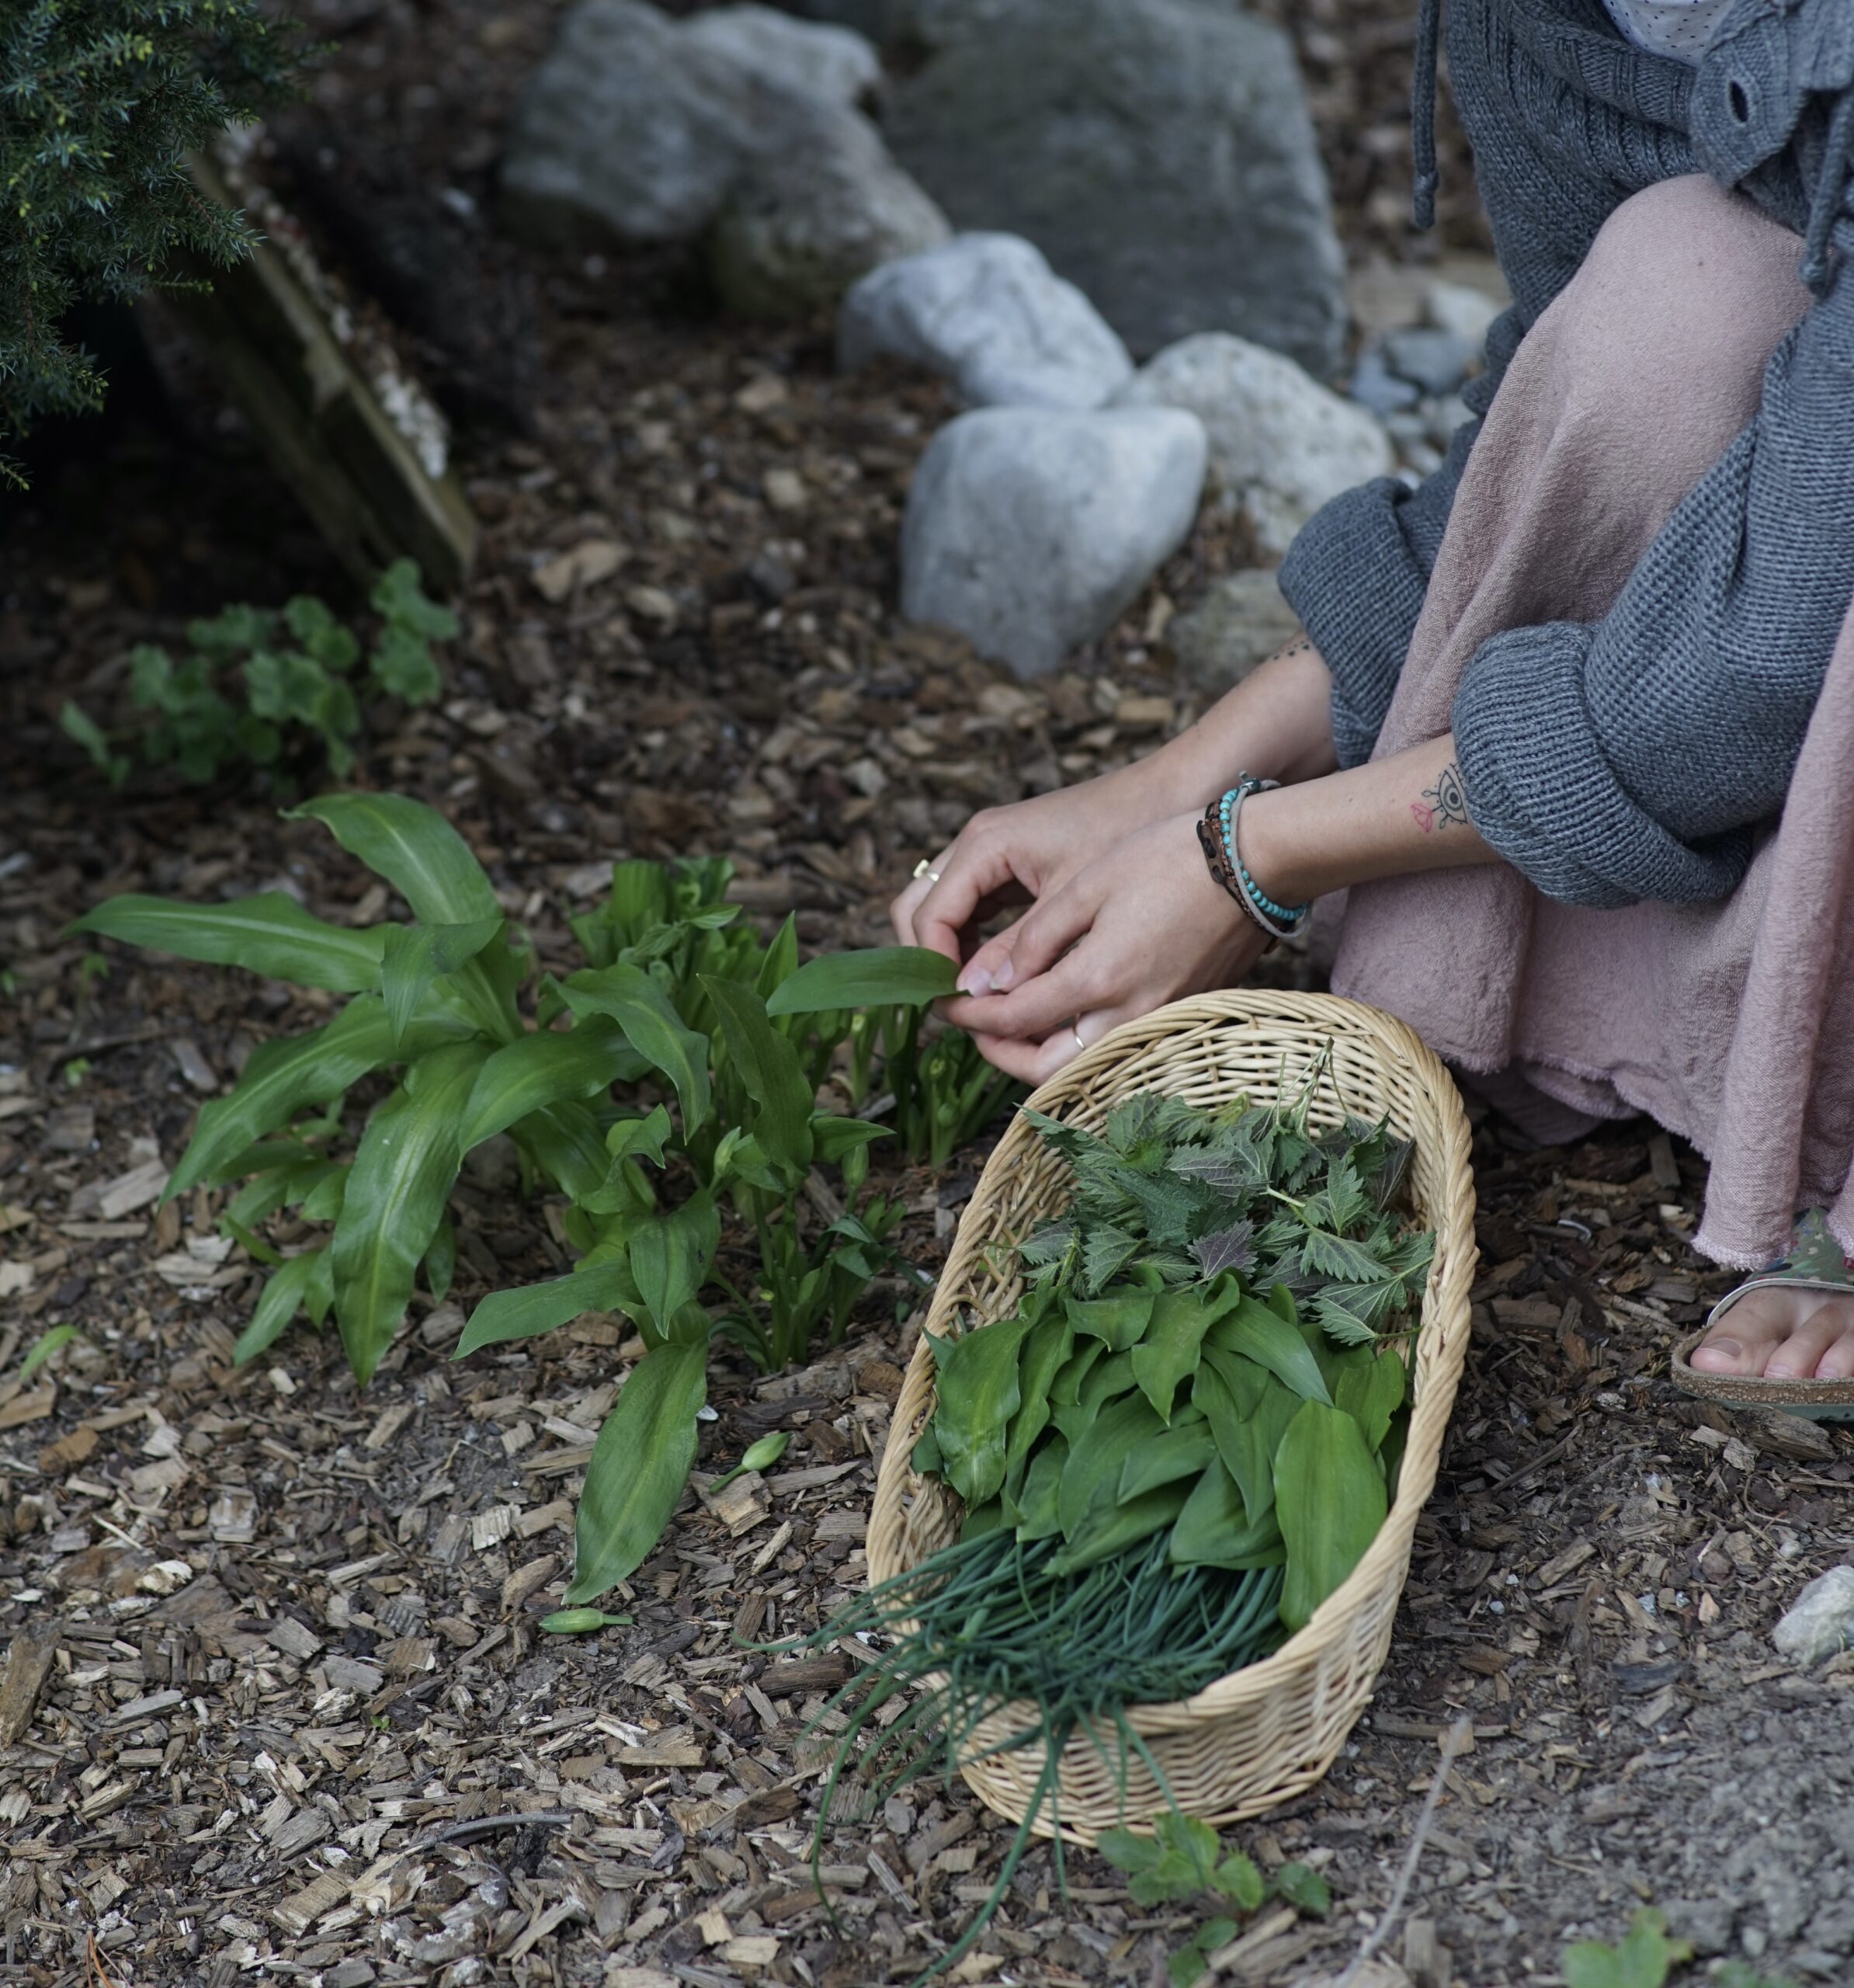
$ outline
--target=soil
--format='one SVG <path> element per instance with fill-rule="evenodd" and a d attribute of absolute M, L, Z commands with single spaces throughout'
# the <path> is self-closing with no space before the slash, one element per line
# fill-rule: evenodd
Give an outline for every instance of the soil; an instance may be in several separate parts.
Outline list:
<path fill-rule="evenodd" d="M 314 1020 L 319 1005 L 251 980 L 108 949 L 102 972 L 68 921 L 115 890 L 210 898 L 280 886 L 329 918 L 366 923 L 389 907 L 313 826 L 279 821 L 277 791 L 101 786 L 55 728 L 67 696 L 107 709 L 134 642 L 178 640 L 189 615 L 307 587 L 351 606 L 314 540 L 228 420 L 123 407 L 46 464 L 0 544 L 0 639 L 9 756 L 0 835 L 0 1982 L 153 1983 L 727 1984 L 904 1982 L 963 1927 L 1009 1835 L 960 1788 L 930 1784 L 826 1840 L 827 1910 L 806 1868 L 823 1740 L 807 1729 L 848 1663 L 749 1647 L 814 1628 L 863 1577 L 862 1523 L 915 1320 L 878 1290 L 842 1349 L 790 1375 L 718 1368 L 698 1486 L 771 1428 L 793 1437 L 776 1471 L 714 1506 L 696 1493 L 617 1607 L 634 1621 L 571 1641 L 538 1629 L 562 1590 L 586 1448 L 629 1354 L 616 1324 L 597 1317 L 525 1348 L 450 1361 L 461 1306 L 562 1260 L 546 1217 L 480 1167 L 459 1188 L 462 1258 L 453 1303 L 419 1309 L 364 1395 L 330 1338 L 299 1328 L 252 1368 L 230 1364 L 257 1271 L 218 1246 L 212 1196 L 152 1205 L 201 1100 L 228 1085 L 255 1043 Z M 1550 1983 L 1568 1939 L 1618 1937 L 1644 1902 L 1663 1907 L 1696 1945 L 1799 1982 L 1854 1976 L 1854 1764 L 1845 1743 L 1854 1658 L 1804 1674 L 1774 1656 L 1769 1630 L 1806 1580 L 1854 1556 L 1846 1436 L 1700 1407 L 1669 1388 L 1667 1353 L 1730 1280 L 1689 1252 L 1705 1166 L 1641 1124 L 1571 1149 L 1535 1149 L 1482 1114 L 1475 1133 L 1482 1261 L 1467 1376 L 1373 1708 L 1318 1789 L 1230 1836 L 1267 1867 L 1296 1857 L 1323 1869 L 1337 1901 L 1327 1924 L 1265 1913 L 1223 1968 L 1236 1983 L 1303 1984 L 1342 1968 L 1385 1906 L 1452 1723 L 1470 1720 L 1387 1957 L 1422 1988 Z M 1210 516 L 1113 633 L 1060 674 L 1026 686 L 894 617 L 895 536 L 911 465 L 949 406 L 937 387 L 900 372 L 836 378 L 824 325 L 769 328 L 716 320 L 673 262 L 619 259 L 529 267 L 542 356 L 527 437 L 480 431 L 460 445 L 485 540 L 440 707 L 378 714 L 363 777 L 443 805 L 553 962 L 614 857 L 725 851 L 748 916 L 796 916 L 808 948 L 880 938 L 887 895 L 975 808 L 1088 776 L 1188 721 L 1197 707 L 1164 645 L 1169 617 L 1253 551 Z M 549 30 L 543 9 L 348 7 L 314 107 L 481 201 L 507 101 Z M 1406 7 L 1313 0 L 1293 12 L 1354 248 L 1410 259 L 1393 217 Z M 1148 1984 L 1196 1917 L 1137 1910 L 1099 1859 L 1071 1856 L 1066 1896 L 1038 1849 L 960 1980 Z M 909 1203 L 906 1253 L 931 1272 L 984 1159 L 981 1147 L 944 1170 L 877 1173 Z M 611 574 L 550 599 L 536 573 L 587 544 Z M 81 1335 L 22 1385 L 25 1350 L 61 1322 Z"/>

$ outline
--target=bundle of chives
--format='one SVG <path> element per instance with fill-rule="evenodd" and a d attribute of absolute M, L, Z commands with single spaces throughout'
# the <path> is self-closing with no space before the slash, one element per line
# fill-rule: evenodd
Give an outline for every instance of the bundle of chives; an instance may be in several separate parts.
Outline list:
<path fill-rule="evenodd" d="M 848 1715 L 830 1774 L 813 1849 L 815 1865 L 845 1773 L 853 1772 L 866 1810 L 921 1776 L 943 1770 L 950 1778 L 971 1759 L 1033 1746 L 1043 1749 L 1043 1770 L 991 1893 L 960 1939 L 918 1978 L 923 1982 L 959 1963 L 991 1920 L 1053 1795 L 1064 1749 L 1078 1729 L 1113 1760 L 1123 1792 L 1129 1752 L 1141 1756 L 1168 1802 L 1172 1799 L 1159 1766 L 1126 1717 L 1128 1707 L 1179 1700 L 1268 1653 L 1281 1642 L 1279 1567 L 1237 1572 L 1170 1564 L 1163 1532 L 1078 1573 L 1061 1566 L 1062 1539 L 1021 1542 L 1007 1529 L 956 1542 L 851 1604 L 807 1641 L 821 1646 L 847 1633 L 877 1640 L 867 1667 L 831 1701 Z M 1012 1701 L 1034 1705 L 1033 1719 L 974 1752 L 975 1729 Z M 914 1702 L 885 1726 L 879 1715 L 899 1693 L 917 1692 Z"/>

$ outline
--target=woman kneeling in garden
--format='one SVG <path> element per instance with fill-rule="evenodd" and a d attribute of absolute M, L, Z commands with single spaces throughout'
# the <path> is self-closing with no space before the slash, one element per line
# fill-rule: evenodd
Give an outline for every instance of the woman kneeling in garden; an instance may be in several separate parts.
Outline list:
<path fill-rule="evenodd" d="M 1512 294 L 1446 464 L 1417 489 L 1382 479 L 1329 504 L 1292 547 L 1279 580 L 1307 634 L 1144 763 L 1075 788 L 978 815 L 894 905 L 898 932 L 964 961 L 950 1014 L 1002 1069 L 1039 1082 L 1115 1025 L 1171 999 L 1235 982 L 1320 898 L 1344 891 L 1332 986 L 1399 1015 L 1536 1137 L 1556 1142 L 1640 1110 L 1693 1141 L 1713 1163 L 1699 1249 L 1758 1277 L 1726 1300 L 1675 1374 L 1696 1392 L 1822 1407 L 1854 1402 L 1854 4 L 1841 0 L 1450 0 L 1450 72 Z M 1432 203 L 1435 0 L 1424 0 L 1417 122 L 1419 208 Z M 1031 908 L 983 944 L 973 929 L 994 906 L 1028 897 Z"/>

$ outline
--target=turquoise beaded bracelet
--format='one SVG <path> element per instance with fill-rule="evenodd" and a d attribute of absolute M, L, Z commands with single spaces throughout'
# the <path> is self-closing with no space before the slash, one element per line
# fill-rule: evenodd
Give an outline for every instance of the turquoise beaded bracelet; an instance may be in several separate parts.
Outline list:
<path fill-rule="evenodd" d="M 1250 794 L 1276 790 L 1280 783 L 1243 774 L 1239 776 L 1238 784 L 1224 794 L 1217 805 L 1221 839 L 1231 867 L 1259 923 L 1278 938 L 1286 937 L 1299 929 L 1311 908 L 1308 903 L 1291 907 L 1280 905 L 1261 889 L 1241 861 L 1236 843 L 1241 804 Z"/>

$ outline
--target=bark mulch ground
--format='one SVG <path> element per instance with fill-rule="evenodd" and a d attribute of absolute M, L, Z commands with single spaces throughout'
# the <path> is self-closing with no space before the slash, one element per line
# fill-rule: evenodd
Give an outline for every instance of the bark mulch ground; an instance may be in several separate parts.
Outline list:
<path fill-rule="evenodd" d="M 462 1311 L 482 1291 L 564 1260 L 547 1221 L 488 1165 L 464 1178 L 457 1299 L 415 1313 L 364 1395 L 329 1338 L 298 1329 L 249 1369 L 229 1364 L 257 1271 L 217 1236 L 213 1196 L 154 1205 L 196 1110 L 268 1036 L 314 1020 L 316 1005 L 249 980 L 110 951 L 102 971 L 67 921 L 113 890 L 207 898 L 281 886 L 328 917 L 370 921 L 388 907 L 344 857 L 251 786 L 109 793 L 78 767 L 53 722 L 66 695 L 106 708 L 134 641 L 175 639 L 189 613 L 340 582 L 233 431 L 210 447 L 123 410 L 9 514 L 0 569 L 7 772 L 0 808 L 0 1981 L 36 1983 L 484 1983 L 845 1988 L 911 1978 L 988 1890 L 1007 1833 L 960 1788 L 928 1785 L 826 1841 L 826 1910 L 807 1865 L 829 1697 L 849 1660 L 752 1649 L 815 1626 L 863 1577 L 863 1520 L 915 1319 L 900 1284 L 873 1292 L 848 1343 L 793 1374 L 720 1368 L 696 1491 L 623 1600 L 631 1625 L 564 1642 L 536 1628 L 564 1585 L 579 1474 L 628 1355 L 620 1324 L 597 1317 L 522 1349 L 450 1361 Z M 1488 1121 L 1476 1133 L 1483 1260 L 1469 1372 L 1374 1706 L 1320 1788 L 1232 1836 L 1266 1865 L 1299 1857 L 1325 1872 L 1338 1903 L 1326 1926 L 1265 1913 L 1224 1969 L 1234 1983 L 1294 1984 L 1344 1964 L 1385 1904 L 1448 1728 L 1470 1719 L 1390 1957 L 1422 1988 L 1550 1982 L 1567 1938 L 1619 1934 L 1644 1900 L 1667 1908 L 1698 1944 L 1801 1982 L 1854 1973 L 1854 1764 L 1845 1742 L 1854 1657 L 1805 1676 L 1773 1658 L 1769 1630 L 1804 1580 L 1854 1555 L 1849 1439 L 1786 1419 L 1727 1416 L 1671 1392 L 1666 1354 L 1727 1280 L 1689 1252 L 1704 1165 L 1640 1124 L 1571 1149 L 1531 1149 Z M 1169 617 L 1251 549 L 1211 519 L 1106 640 L 1061 674 L 1025 686 L 894 617 L 895 534 L 910 467 L 947 407 L 936 388 L 900 374 L 835 379 L 824 327 L 741 328 L 705 317 L 673 269 L 644 262 L 533 268 L 544 360 L 531 436 L 464 444 L 486 544 L 439 708 L 382 715 L 364 776 L 443 805 L 551 961 L 615 856 L 726 852 L 747 916 L 796 915 L 811 948 L 875 940 L 888 893 L 970 810 L 1096 772 L 1194 714 L 1164 645 Z M 321 103 L 481 191 L 500 107 L 546 29 L 526 11 L 356 14 Z M 1067 1896 L 1036 1851 L 961 1981 L 1147 1985 L 1194 1919 L 1138 1910 L 1098 1859 L 1071 1858 Z M 1383 104 L 1400 9 L 1306 7 L 1299 16 L 1354 240 L 1394 240 L 1347 105 Z M 908 1202 L 907 1254 L 931 1274 L 983 1160 L 974 1150 L 942 1173 L 877 1171 Z M 707 1481 L 769 1429 L 793 1437 L 773 1473 L 708 1500 Z M 80 1335 L 23 1385 L 25 1350 L 62 1322 Z M 1347 68 L 1345 37 L 1371 16 L 1380 38 Z"/>

